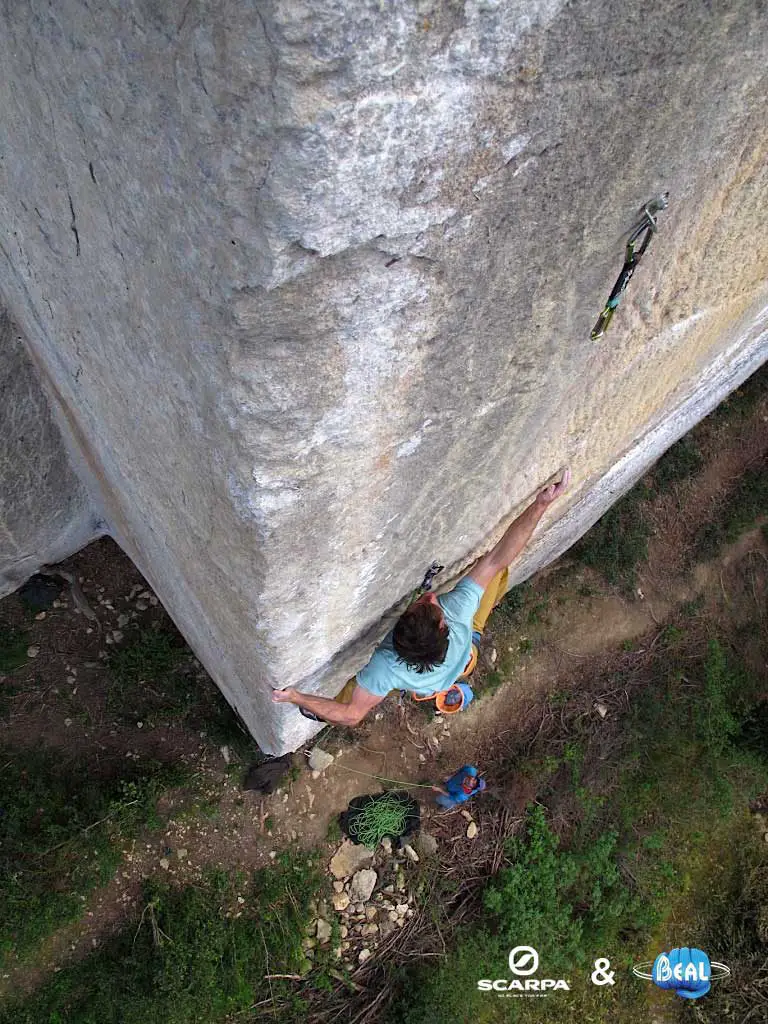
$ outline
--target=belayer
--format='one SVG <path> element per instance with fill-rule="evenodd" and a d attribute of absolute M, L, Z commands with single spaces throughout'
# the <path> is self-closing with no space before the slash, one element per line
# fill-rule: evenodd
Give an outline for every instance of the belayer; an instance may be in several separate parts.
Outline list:
<path fill-rule="evenodd" d="M 486 789 L 486 784 L 475 766 L 467 764 L 462 767 L 440 786 L 433 786 L 432 789 L 439 794 L 436 799 L 439 806 L 449 809 L 457 806 L 469 800 L 473 796 L 482 792 Z"/>

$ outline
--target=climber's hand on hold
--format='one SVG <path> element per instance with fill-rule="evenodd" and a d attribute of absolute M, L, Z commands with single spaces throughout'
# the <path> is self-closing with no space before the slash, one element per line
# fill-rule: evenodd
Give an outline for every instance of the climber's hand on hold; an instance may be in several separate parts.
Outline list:
<path fill-rule="evenodd" d="M 296 703 L 295 698 L 296 690 L 292 687 L 288 687 L 284 689 L 274 689 L 272 695 L 272 701 L 276 703 Z"/>
<path fill-rule="evenodd" d="M 499 542 L 484 556 L 478 561 L 467 576 L 484 589 L 488 586 L 493 577 L 514 561 L 527 545 L 536 526 L 551 504 L 564 493 L 570 482 L 571 476 L 570 469 L 565 468 L 559 482 L 545 487 L 534 500 L 509 526 Z"/>
<path fill-rule="evenodd" d="M 566 467 L 559 482 L 551 484 L 543 489 L 537 496 L 536 503 L 539 507 L 546 508 L 563 494 L 569 487 L 571 480 L 571 472 L 570 468 Z"/>

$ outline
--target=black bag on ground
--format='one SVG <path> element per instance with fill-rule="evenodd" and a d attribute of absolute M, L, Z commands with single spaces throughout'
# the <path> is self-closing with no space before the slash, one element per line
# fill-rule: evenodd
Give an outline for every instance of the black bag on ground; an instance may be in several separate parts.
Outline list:
<path fill-rule="evenodd" d="M 353 842 L 364 845 L 371 845 L 361 838 L 361 834 L 369 838 L 371 833 L 371 822 L 377 812 L 370 809 L 384 800 L 390 804 L 395 803 L 402 816 L 402 828 L 398 831 L 376 831 L 377 842 L 387 835 L 392 841 L 417 833 L 420 827 L 420 812 L 418 803 L 405 791 L 387 791 L 379 794 L 359 796 L 350 801 L 347 810 L 339 816 L 339 820 L 343 832 Z"/>

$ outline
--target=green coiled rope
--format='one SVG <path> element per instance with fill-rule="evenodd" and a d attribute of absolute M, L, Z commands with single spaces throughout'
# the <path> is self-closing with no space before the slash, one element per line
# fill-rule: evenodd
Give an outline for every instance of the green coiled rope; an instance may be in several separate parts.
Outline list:
<path fill-rule="evenodd" d="M 384 793 L 374 799 L 366 806 L 358 810 L 348 828 L 350 839 L 373 850 L 385 836 L 398 837 L 405 833 L 407 820 L 413 805 L 410 799 L 406 801 L 395 793 Z"/>

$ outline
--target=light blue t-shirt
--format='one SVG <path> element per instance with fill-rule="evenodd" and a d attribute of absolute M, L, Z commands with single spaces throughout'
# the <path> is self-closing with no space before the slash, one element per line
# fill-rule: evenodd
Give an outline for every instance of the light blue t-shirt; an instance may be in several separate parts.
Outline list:
<path fill-rule="evenodd" d="M 463 578 L 454 589 L 438 598 L 449 632 L 449 647 L 444 662 L 430 671 L 420 674 L 398 659 L 392 644 L 392 631 L 388 634 L 377 648 L 366 667 L 357 673 L 357 683 L 370 693 L 379 696 L 384 696 L 394 689 L 406 689 L 423 697 L 448 689 L 462 673 L 470 658 L 473 617 L 479 606 L 484 589 L 468 578 Z"/>

